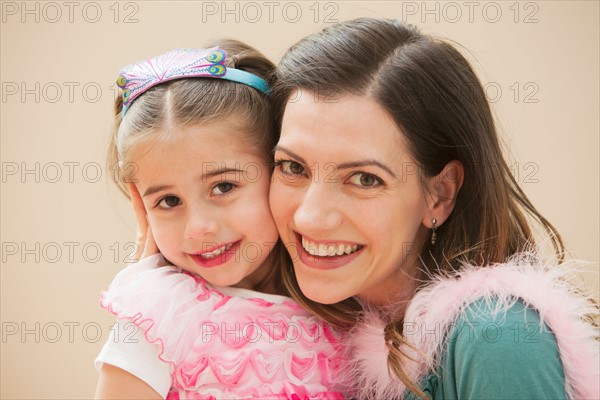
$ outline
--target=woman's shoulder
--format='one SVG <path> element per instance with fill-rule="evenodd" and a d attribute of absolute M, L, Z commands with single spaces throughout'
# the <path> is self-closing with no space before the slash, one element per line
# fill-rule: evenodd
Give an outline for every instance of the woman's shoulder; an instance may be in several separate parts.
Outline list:
<path fill-rule="evenodd" d="M 421 379 L 419 385 L 424 392 L 436 399 L 453 398 L 469 398 L 492 399 L 501 394 L 503 398 L 567 398 L 564 371 L 555 335 L 541 319 L 538 311 L 528 306 L 521 300 L 517 300 L 500 310 L 496 300 L 479 299 L 467 305 L 453 324 L 444 338 L 440 326 L 423 333 L 437 336 L 445 343 L 436 368 Z M 417 398 L 411 394 L 408 398 Z"/>
<path fill-rule="evenodd" d="M 480 299 L 468 305 L 451 330 L 438 369 L 438 391 L 445 393 L 442 397 L 469 398 L 493 398 L 501 393 L 508 398 L 566 398 L 566 394 L 564 369 L 555 335 L 542 320 L 538 311 L 528 306 L 520 299 L 498 311 L 498 302 Z"/>
<path fill-rule="evenodd" d="M 465 306 L 454 323 L 448 338 L 450 342 L 459 342 L 473 343 L 480 342 L 493 344 L 502 342 L 511 343 L 538 343 L 540 335 L 549 335 L 556 344 L 554 336 L 549 328 L 543 321 L 538 310 L 525 304 L 522 299 L 516 298 L 509 304 L 500 305 L 497 298 L 490 298 L 480 298 Z"/>
<path fill-rule="evenodd" d="M 599 381 L 597 330 L 585 321 L 586 315 L 597 314 L 597 309 L 569 283 L 570 275 L 577 270 L 577 261 L 554 266 L 527 263 L 522 257 L 503 264 L 480 268 L 467 266 L 456 273 L 436 277 L 418 292 L 408 306 L 403 323 L 403 335 L 406 342 L 401 350 L 410 357 L 404 364 L 404 369 L 413 382 L 421 382 L 432 374 L 439 373 L 442 360 L 446 361 L 443 377 L 453 380 L 464 378 L 483 379 L 487 377 L 508 376 L 516 372 L 521 377 L 533 377 L 533 371 L 563 384 L 554 390 L 575 398 L 598 398 L 598 388 L 588 383 Z M 373 388 L 382 393 L 388 389 L 396 396 L 406 389 L 402 383 L 380 372 L 381 366 L 387 364 L 389 344 L 385 342 L 384 329 L 389 322 L 380 310 L 365 311 L 362 321 L 353 328 L 349 342 L 354 350 L 353 363 L 362 386 Z M 458 366 L 473 373 L 456 375 Z M 493 365 L 497 365 L 492 372 L 478 373 Z M 524 374 L 519 366 L 530 366 L 529 371 Z"/>
<path fill-rule="evenodd" d="M 507 262 L 486 267 L 476 267 L 468 266 L 454 273 L 437 277 L 414 297 L 407 310 L 406 319 L 430 326 L 437 324 L 445 329 L 444 335 L 456 323 L 473 322 L 467 326 L 492 329 L 501 323 L 505 326 L 522 327 L 539 325 L 541 331 L 544 326 L 555 332 L 560 343 L 564 337 L 570 336 L 567 331 L 580 331 L 580 337 L 594 338 L 594 332 L 585 321 L 586 316 L 597 312 L 593 302 L 571 283 L 578 270 L 578 261 L 573 261 L 557 265 L 523 262 L 521 258 L 513 258 Z"/>
<path fill-rule="evenodd" d="M 562 371 L 562 364 L 555 334 L 541 318 L 540 313 L 534 308 L 525 304 L 522 299 L 517 299 L 511 304 L 498 309 L 498 302 L 494 299 L 479 299 L 466 306 L 464 310 L 455 322 L 446 339 L 447 348 L 446 353 L 452 356 L 454 365 L 461 365 L 475 367 L 481 367 L 495 365 L 511 364 L 518 368 L 529 368 L 538 363 L 542 364 L 546 370 L 553 364 Z"/>
<path fill-rule="evenodd" d="M 589 382 L 598 380 L 598 349 L 594 339 L 598 332 L 585 320 L 587 315 L 597 313 L 592 302 L 570 283 L 574 274 L 578 272 L 578 261 L 571 261 L 558 265 L 538 263 L 536 259 L 514 257 L 507 262 L 483 268 L 466 268 L 455 275 L 439 278 L 416 298 L 411 313 L 425 326 L 441 326 L 441 341 L 423 339 L 430 344 L 423 348 L 437 360 L 446 359 L 446 371 L 454 367 L 455 379 L 476 379 L 481 388 L 486 383 L 491 390 L 500 390 L 494 377 L 503 376 L 515 384 L 503 390 L 521 390 L 517 386 L 531 380 L 528 387 L 532 394 L 552 393 L 560 397 L 596 397 L 599 389 L 590 387 Z M 464 374 L 458 372 L 458 367 L 465 370 L 486 372 Z M 545 392 L 539 386 L 543 381 L 546 387 Z"/>

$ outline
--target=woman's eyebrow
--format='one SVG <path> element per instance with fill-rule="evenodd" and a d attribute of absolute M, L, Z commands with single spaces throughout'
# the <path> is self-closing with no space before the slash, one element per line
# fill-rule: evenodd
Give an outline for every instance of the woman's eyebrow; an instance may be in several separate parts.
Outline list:
<path fill-rule="evenodd" d="M 369 166 L 375 166 L 381 168 L 393 177 L 396 178 L 396 176 L 393 171 L 389 167 L 382 163 L 376 160 L 364 160 L 360 161 L 348 162 L 336 165 L 337 169 L 344 169 L 360 167 Z M 307 163 L 298 155 L 292 151 L 282 146 L 278 145 L 274 149 L 274 151 L 281 151 L 295 158 L 305 164 Z"/>
<path fill-rule="evenodd" d="M 376 160 L 361 160 L 363 161 L 348 162 L 337 165 L 337 169 L 344 169 L 360 167 L 369 166 L 376 166 L 384 170 L 393 177 L 396 178 L 396 176 L 392 170 L 384 164 Z"/>
<path fill-rule="evenodd" d="M 276 145 L 273 151 L 273 152 L 277 151 L 281 151 L 289 155 L 303 163 L 306 164 L 305 160 L 297 154 L 290 150 L 285 148 L 285 147 L 278 145 Z"/>

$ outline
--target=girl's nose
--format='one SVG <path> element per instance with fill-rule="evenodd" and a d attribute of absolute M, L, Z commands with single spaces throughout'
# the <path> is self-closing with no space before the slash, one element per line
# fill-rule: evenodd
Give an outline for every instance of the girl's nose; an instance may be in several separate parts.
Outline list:
<path fill-rule="evenodd" d="M 186 239 L 201 239 L 210 234 L 216 233 L 218 229 L 218 218 L 216 218 L 215 211 L 210 209 L 210 207 L 196 207 L 190 209 L 188 215 L 185 228 L 184 237 Z"/>

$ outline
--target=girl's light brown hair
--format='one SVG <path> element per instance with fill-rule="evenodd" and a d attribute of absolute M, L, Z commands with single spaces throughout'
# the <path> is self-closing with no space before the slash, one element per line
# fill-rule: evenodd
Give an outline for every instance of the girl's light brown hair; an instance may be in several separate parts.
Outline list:
<path fill-rule="evenodd" d="M 538 212 L 518 185 L 503 157 L 492 114 L 481 83 L 467 60 L 451 45 L 423 34 L 416 27 L 394 20 L 362 18 L 337 24 L 305 38 L 289 49 L 279 64 L 274 92 L 280 121 L 289 98 L 299 90 L 301 95 L 338 96 L 348 95 L 369 96 L 387 111 L 403 134 L 424 178 L 437 176 L 450 160 L 459 160 L 464 166 L 464 183 L 458 195 L 453 213 L 437 230 L 437 244 L 425 243 L 419 253 L 427 274 L 460 269 L 462 262 L 483 266 L 505 261 L 512 255 L 530 249 L 533 243 L 532 230 L 526 217 L 530 217 L 547 232 L 559 260 L 563 259 L 564 247 L 560 236 L 554 227 Z M 333 305 L 313 305 L 301 292 L 292 271 L 284 270 L 284 281 L 295 298 L 323 318 L 338 325 L 353 324 L 360 315 L 360 306 L 352 299 Z M 403 368 L 404 356 L 397 345 L 405 342 L 402 335 L 402 321 L 394 321 L 384 330 L 389 350 L 388 367 L 411 391 L 424 398 L 424 393 L 407 376 Z"/>

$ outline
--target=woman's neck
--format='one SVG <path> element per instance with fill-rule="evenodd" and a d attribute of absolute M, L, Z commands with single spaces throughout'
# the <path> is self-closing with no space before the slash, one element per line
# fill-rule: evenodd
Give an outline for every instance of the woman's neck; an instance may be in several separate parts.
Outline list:
<path fill-rule="evenodd" d="M 391 276 L 385 281 L 369 292 L 357 296 L 360 300 L 368 306 L 372 306 L 384 309 L 386 314 L 394 321 L 398 321 L 403 319 L 409 305 L 423 281 L 423 274 L 421 269 L 415 266 L 407 269 L 400 267 L 397 272 Z"/>

